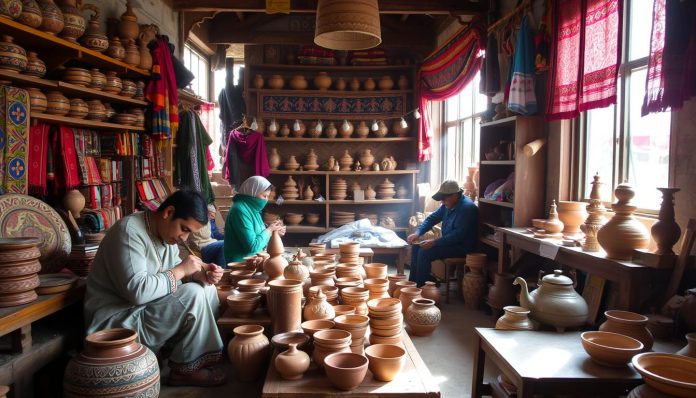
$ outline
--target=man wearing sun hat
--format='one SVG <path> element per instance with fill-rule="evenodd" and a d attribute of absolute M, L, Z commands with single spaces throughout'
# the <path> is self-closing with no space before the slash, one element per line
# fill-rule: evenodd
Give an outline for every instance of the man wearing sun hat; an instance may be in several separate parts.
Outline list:
<path fill-rule="evenodd" d="M 410 268 L 409 280 L 415 282 L 419 288 L 429 279 L 431 271 L 431 262 L 438 259 L 463 257 L 475 249 L 477 238 L 478 209 L 471 199 L 464 195 L 457 181 L 451 180 L 444 180 L 439 189 L 432 197 L 434 200 L 441 201 L 442 205 L 425 219 L 415 232 L 407 237 L 408 243 L 413 244 Z M 441 238 L 419 241 L 420 237 L 440 222 L 442 234 Z"/>

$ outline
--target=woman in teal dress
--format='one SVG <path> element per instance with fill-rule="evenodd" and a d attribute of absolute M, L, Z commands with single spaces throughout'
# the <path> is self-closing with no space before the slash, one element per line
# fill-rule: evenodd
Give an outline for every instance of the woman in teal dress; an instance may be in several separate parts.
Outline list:
<path fill-rule="evenodd" d="M 244 257 L 251 256 L 264 249 L 267 245 L 273 231 L 277 231 L 282 237 L 287 230 L 279 219 L 266 226 L 263 221 L 261 215 L 261 211 L 267 204 L 272 185 L 266 178 L 259 176 L 251 176 L 240 185 L 238 192 L 233 198 L 233 204 L 228 214 L 225 225 L 225 242 L 224 246 L 225 258 L 228 263 L 242 261 Z"/>

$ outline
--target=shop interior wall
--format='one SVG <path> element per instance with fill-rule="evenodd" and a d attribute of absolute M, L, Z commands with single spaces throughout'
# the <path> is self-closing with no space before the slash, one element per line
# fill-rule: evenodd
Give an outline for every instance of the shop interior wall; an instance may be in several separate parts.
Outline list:
<path fill-rule="evenodd" d="M 169 37 L 171 43 L 176 44 L 179 30 L 178 25 L 178 12 L 173 11 L 171 0 L 132 0 L 133 10 L 137 17 L 139 24 L 154 24 L 158 25 L 160 29 L 160 33 Z M 101 25 L 105 30 L 107 18 L 119 18 L 126 10 L 126 0 L 102 0 L 96 1 L 84 0 L 83 3 L 93 3 L 99 7 L 101 13 L 100 18 Z"/>

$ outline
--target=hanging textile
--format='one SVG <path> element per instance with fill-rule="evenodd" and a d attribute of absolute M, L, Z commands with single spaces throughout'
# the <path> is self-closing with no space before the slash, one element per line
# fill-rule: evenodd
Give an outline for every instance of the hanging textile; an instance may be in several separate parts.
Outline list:
<path fill-rule="evenodd" d="M 241 184 L 241 176 L 239 172 L 241 165 L 237 150 L 237 145 L 236 140 L 232 138 L 231 134 L 229 134 L 227 143 L 224 154 L 222 167 L 223 173 L 223 178 L 227 180 L 232 186 L 237 187 Z"/>
<path fill-rule="evenodd" d="M 151 50 L 153 60 L 152 73 L 146 88 L 146 98 L 152 103 L 153 113 L 153 133 L 163 139 L 170 138 L 172 134 L 176 134 L 179 121 L 178 112 L 178 99 L 177 82 L 174 73 L 172 58 L 168 41 L 162 37 L 158 37 L 155 45 Z"/>
<path fill-rule="evenodd" d="M 661 112 L 680 109 L 684 101 L 696 95 L 696 22 L 696 4 L 692 1 L 654 0 L 650 53 L 646 83 L 646 91 L 641 111 L 642 116 L 655 112 Z"/>
<path fill-rule="evenodd" d="M 534 63 L 535 49 L 533 41 L 533 34 L 529 24 L 527 15 L 525 15 L 522 20 L 517 39 L 513 61 L 512 72 L 507 106 L 510 111 L 524 115 L 530 115 L 537 113 L 537 104 L 535 92 L 535 67 Z"/>
<path fill-rule="evenodd" d="M 421 162 L 430 160 L 432 155 L 432 149 L 430 141 L 431 137 L 429 114 L 427 110 L 429 101 L 443 101 L 459 93 L 473 78 L 481 67 L 482 59 L 478 55 L 483 46 L 484 35 L 480 25 L 476 21 L 464 26 L 424 60 L 419 71 L 420 107 L 422 115 L 420 122 L 418 149 L 418 160 Z"/>
<path fill-rule="evenodd" d="M 604 107 L 616 103 L 616 82 L 620 63 L 622 23 L 622 10 L 623 0 L 555 0 L 554 7 L 556 11 L 551 72 L 549 76 L 549 85 L 547 107 L 547 119 L 551 120 L 575 118 L 582 111 Z"/>
<path fill-rule="evenodd" d="M 30 128 L 29 144 L 30 149 L 28 157 L 28 163 L 29 167 L 28 174 L 28 192 L 33 195 L 38 196 L 45 196 L 48 194 L 47 187 L 47 167 L 49 140 L 49 133 L 51 126 L 44 123 L 40 123 Z"/>
<path fill-rule="evenodd" d="M 77 156 L 74 144 L 74 132 L 72 128 L 65 126 L 61 126 L 54 132 L 52 140 L 52 150 L 56 164 L 56 173 L 54 182 L 56 193 L 61 194 L 75 188 L 80 184 Z"/>
<path fill-rule="evenodd" d="M 232 185 L 239 186 L 239 168 L 235 169 L 230 167 L 240 161 L 246 164 L 252 164 L 254 168 L 254 175 L 266 177 L 270 174 L 270 170 L 264 138 L 262 133 L 255 131 L 248 133 L 241 132 L 235 129 L 230 134 L 228 147 L 227 160 L 224 170 L 224 176 Z M 228 149 L 235 146 L 237 150 L 233 152 Z"/>
<path fill-rule="evenodd" d="M 0 105 L 2 109 L 0 117 L 0 190 L 9 193 L 28 194 L 27 165 L 29 133 L 29 116 L 28 112 L 29 96 L 26 90 L 10 86 L 0 86 Z"/>
<path fill-rule="evenodd" d="M 246 112 L 245 103 L 243 96 L 243 84 L 236 85 L 232 85 L 233 79 L 230 68 L 226 81 L 226 86 L 220 92 L 218 98 L 218 102 L 220 109 L 219 115 L 221 130 L 221 145 L 224 147 L 227 143 L 229 138 L 229 134 L 239 123 Z M 243 82 L 244 70 L 242 67 L 239 74 L 239 81 Z"/>
<path fill-rule="evenodd" d="M 209 204 L 214 202 L 214 196 L 207 172 L 206 149 L 212 142 L 200 119 L 196 113 L 192 111 L 185 111 L 182 115 L 181 125 L 178 133 L 176 139 L 177 148 L 175 156 L 176 166 L 176 173 L 175 177 L 176 185 L 180 187 L 194 189 L 200 191 Z"/>
<path fill-rule="evenodd" d="M 490 33 L 487 38 L 486 53 L 481 70 L 480 93 L 484 94 L 488 96 L 493 96 L 501 90 L 500 71 L 500 67 L 498 59 L 498 44 L 495 33 Z"/>

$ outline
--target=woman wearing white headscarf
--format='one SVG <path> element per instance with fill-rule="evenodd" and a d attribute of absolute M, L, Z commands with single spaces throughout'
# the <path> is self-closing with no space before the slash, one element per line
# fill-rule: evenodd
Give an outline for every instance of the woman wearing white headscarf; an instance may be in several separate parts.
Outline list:
<path fill-rule="evenodd" d="M 261 216 L 261 211 L 267 203 L 272 185 L 266 178 L 259 176 L 251 176 L 240 185 L 238 192 L 233 199 L 233 205 L 228 214 L 225 225 L 225 239 L 224 250 L 226 262 L 233 262 L 242 261 L 244 257 L 253 255 L 262 250 L 266 247 L 273 231 L 278 231 L 281 236 L 285 234 L 285 227 L 279 219 L 266 227 Z"/>

